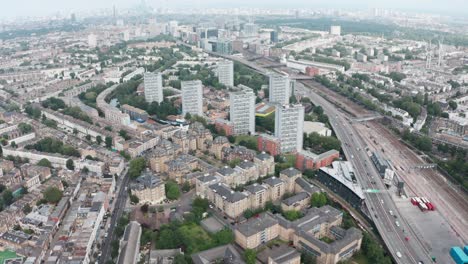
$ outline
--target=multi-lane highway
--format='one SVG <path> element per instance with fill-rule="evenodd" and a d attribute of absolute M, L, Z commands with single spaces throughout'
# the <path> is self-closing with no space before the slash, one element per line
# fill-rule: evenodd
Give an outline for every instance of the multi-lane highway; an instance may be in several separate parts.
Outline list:
<path fill-rule="evenodd" d="M 388 192 L 381 192 L 377 193 L 365 193 L 365 203 L 375 224 L 387 247 L 397 263 L 405 264 L 414 263 L 432 263 L 427 250 L 399 213 L 398 210 Z M 337 136 L 342 142 L 343 151 L 352 164 L 356 172 L 356 176 L 360 185 L 372 189 L 385 190 L 385 187 L 365 150 L 366 146 L 361 138 L 355 131 L 348 116 L 326 100 L 313 91 L 313 87 L 307 86 L 301 84 L 296 85 L 296 94 L 309 97 L 314 104 L 322 106 L 325 113 L 329 116 L 331 124 Z"/>

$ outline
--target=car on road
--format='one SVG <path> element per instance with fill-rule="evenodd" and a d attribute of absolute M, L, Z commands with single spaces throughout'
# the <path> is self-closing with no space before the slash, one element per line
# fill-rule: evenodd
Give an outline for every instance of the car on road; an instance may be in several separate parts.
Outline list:
<path fill-rule="evenodd" d="M 398 221 L 395 221 L 395 225 L 398 227 L 400 227 L 400 225 Z"/>
<path fill-rule="evenodd" d="M 393 211 L 391 210 L 389 210 L 389 214 L 393 216 Z"/>
<path fill-rule="evenodd" d="M 399 251 L 397 252 L 396 253 L 396 254 L 398 257 L 399 258 L 403 257 L 402 256 L 402 255 Z"/>

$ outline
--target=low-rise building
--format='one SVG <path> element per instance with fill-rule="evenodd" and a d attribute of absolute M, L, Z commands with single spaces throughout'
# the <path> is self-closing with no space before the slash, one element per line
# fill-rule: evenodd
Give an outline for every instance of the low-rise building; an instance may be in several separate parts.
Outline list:
<path fill-rule="evenodd" d="M 262 245 L 263 245 L 279 236 L 279 225 L 277 220 L 268 213 L 264 213 L 257 217 L 253 217 L 246 222 L 238 225 L 234 230 L 235 238 L 236 243 L 240 245 L 243 249 L 254 249 Z"/>
<path fill-rule="evenodd" d="M 119 254 L 117 262 L 119 264 L 135 264 L 139 262 L 140 239 L 142 231 L 141 225 L 135 221 L 131 221 L 126 228 L 122 239 L 120 242 L 120 247 Z"/>
<path fill-rule="evenodd" d="M 136 182 L 131 184 L 130 187 L 132 194 L 137 196 L 139 199 L 139 203 L 146 204 L 146 203 L 151 204 L 156 204 L 162 202 L 166 198 L 165 193 L 165 186 L 161 179 L 149 172 L 145 172 L 145 173 L 136 179 Z"/>
<path fill-rule="evenodd" d="M 275 165 L 273 156 L 269 155 L 264 152 L 263 152 L 259 154 L 257 154 L 254 158 L 254 162 L 257 166 L 259 170 L 259 175 L 260 177 L 264 177 L 268 175 L 273 175 L 274 173 L 274 169 Z"/>
<path fill-rule="evenodd" d="M 310 199 L 311 196 L 306 192 L 300 192 L 286 199 L 282 200 L 281 206 L 283 211 L 287 211 L 296 210 L 296 211 L 301 210 L 305 208 L 309 205 Z"/>
<path fill-rule="evenodd" d="M 320 154 L 316 154 L 309 151 L 302 150 L 296 153 L 296 162 L 295 167 L 301 171 L 308 170 L 312 170 L 317 169 L 331 165 L 334 160 L 339 158 L 339 152 L 336 150 L 330 150 Z"/>
<path fill-rule="evenodd" d="M 226 185 L 222 183 L 219 183 L 209 186 L 207 193 L 208 199 L 213 203 L 216 208 L 221 210 L 228 216 L 233 219 L 241 216 L 244 211 L 249 208 L 249 199 L 247 195 L 241 192 L 233 191 Z"/>

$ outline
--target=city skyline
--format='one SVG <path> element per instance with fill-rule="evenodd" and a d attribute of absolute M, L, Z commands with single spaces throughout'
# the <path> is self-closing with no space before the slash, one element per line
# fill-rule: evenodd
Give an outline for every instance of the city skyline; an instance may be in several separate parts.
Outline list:
<path fill-rule="evenodd" d="M 133 0 L 112 0 L 97 1 L 85 0 L 78 2 L 66 2 L 55 0 L 36 1 L 28 0 L 19 0 L 21 1 L 9 2 L 0 11 L 0 19 L 8 19 L 20 17 L 27 17 L 46 16 L 56 14 L 66 15 L 76 12 L 90 11 L 102 9 L 110 9 L 114 6 L 119 9 L 125 9 L 135 7 L 143 3 L 145 3 L 151 7 L 156 8 L 183 9 L 196 8 L 266 8 L 265 0 L 262 0 L 254 2 L 242 0 L 236 1 L 223 1 L 222 5 L 219 1 L 207 0 L 190 1 L 189 3 L 180 0 L 170 1 L 157 1 L 149 0 L 145 1 Z M 289 9 L 302 8 L 319 9 L 321 8 L 351 10 L 370 10 L 374 8 L 382 8 L 409 11 L 427 12 L 431 13 L 463 15 L 467 13 L 468 7 L 468 2 L 461 0 L 450 0 L 446 1 L 434 0 L 427 1 L 421 0 L 412 0 L 408 1 L 398 0 L 392 2 L 381 0 L 377 1 L 363 0 L 353 1 L 351 5 L 349 1 L 339 0 L 316 0 L 310 1 L 296 0 L 286 2 L 274 1 L 269 1 L 267 7 L 270 9 L 291 8 Z"/>

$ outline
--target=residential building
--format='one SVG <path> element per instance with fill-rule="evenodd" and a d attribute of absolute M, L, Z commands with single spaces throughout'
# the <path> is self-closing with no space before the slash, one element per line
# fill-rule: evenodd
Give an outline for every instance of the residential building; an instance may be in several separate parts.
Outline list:
<path fill-rule="evenodd" d="M 209 186 L 207 193 L 207 198 L 213 203 L 216 208 L 221 210 L 230 218 L 234 219 L 242 215 L 245 210 L 249 208 L 249 199 L 247 195 L 243 193 L 231 190 L 226 184 L 222 183 L 219 183 Z"/>
<path fill-rule="evenodd" d="M 281 206 L 282 210 L 285 211 L 295 210 L 298 211 L 302 210 L 308 207 L 310 202 L 310 198 L 311 196 L 306 192 L 300 192 L 290 197 L 283 200 L 282 199 Z"/>
<path fill-rule="evenodd" d="M 122 112 L 129 115 L 132 120 L 136 120 L 142 122 L 147 121 L 148 117 L 148 113 L 144 110 L 131 106 L 127 104 L 125 104 L 121 106 L 121 108 Z"/>
<path fill-rule="evenodd" d="M 280 149 L 282 153 L 289 152 L 297 152 L 302 150 L 303 144 L 303 133 L 304 111 L 304 107 L 299 104 L 295 105 L 277 105 L 275 113 L 275 137 L 279 138 L 281 143 Z"/>
<path fill-rule="evenodd" d="M 118 259 L 116 264 L 135 264 L 139 262 L 140 239 L 142 231 L 141 225 L 137 221 L 132 221 L 126 226 L 124 234 L 122 239 L 120 242 L 120 247 Z"/>
<path fill-rule="evenodd" d="M 252 89 L 248 87 L 243 85 L 239 85 L 237 90 L 229 93 L 230 97 L 230 120 L 233 125 L 234 135 L 248 134 L 255 134 L 255 95 Z"/>
<path fill-rule="evenodd" d="M 330 150 L 326 152 L 317 155 L 309 151 L 302 150 L 296 153 L 296 162 L 295 167 L 301 171 L 308 170 L 312 170 L 317 169 L 331 165 L 333 161 L 339 158 L 339 152 L 336 150 Z"/>
<path fill-rule="evenodd" d="M 269 77 L 269 102 L 272 103 L 289 104 L 289 102 L 291 95 L 291 82 L 288 76 L 275 74 L 271 74 Z"/>
<path fill-rule="evenodd" d="M 234 231 L 236 243 L 240 245 L 243 249 L 255 249 L 262 245 L 263 245 L 279 236 L 279 225 L 277 220 L 268 213 L 263 213 L 259 216 L 250 218 L 247 222 L 237 225 Z"/>
<path fill-rule="evenodd" d="M 202 251 L 192 255 L 192 260 L 194 264 L 222 263 L 239 264 L 245 264 L 241 253 L 233 245 L 230 244 L 222 246 L 216 247 L 208 250 Z"/>
<path fill-rule="evenodd" d="M 365 199 L 363 191 L 357 182 L 354 170 L 351 163 L 348 161 L 332 161 L 332 167 L 325 167 L 320 169 L 317 174 L 317 180 L 326 186 L 332 191 L 336 193 L 342 197 L 346 201 L 355 208 L 360 209 Z"/>
<path fill-rule="evenodd" d="M 234 65 L 233 61 L 228 60 L 224 60 L 217 63 L 217 72 L 219 83 L 220 83 L 228 87 L 233 87 L 234 85 Z"/>
<path fill-rule="evenodd" d="M 260 151 L 266 152 L 273 156 L 275 156 L 281 154 L 281 144 L 280 139 L 272 135 L 264 134 L 260 134 L 257 139 L 257 149 Z"/>
<path fill-rule="evenodd" d="M 263 185 L 256 183 L 244 187 L 245 191 L 248 195 L 250 199 L 250 209 L 253 209 L 264 208 L 266 204 L 269 200 L 269 191 L 267 187 Z"/>
<path fill-rule="evenodd" d="M 192 115 L 196 115 L 201 116 L 203 115 L 203 99 L 202 97 L 203 93 L 202 82 L 199 80 L 192 81 L 185 81 L 181 82 L 182 98 L 182 115 L 185 116 L 188 112 Z"/>
<path fill-rule="evenodd" d="M 340 227 L 342 220 L 342 211 L 327 205 L 320 208 L 310 208 L 304 217 L 291 222 L 287 220 L 278 214 L 273 216 L 279 223 L 279 237 L 284 240 L 291 241 L 296 248 L 304 251 L 315 256 L 318 264 L 334 264 L 340 261 L 348 259 L 356 252 L 360 250 L 362 239 L 362 232 L 355 228 L 351 228 L 346 230 Z M 328 243 L 322 240 L 328 237 L 332 242 Z"/>
<path fill-rule="evenodd" d="M 268 175 L 273 175 L 274 173 L 274 169 L 275 165 L 273 156 L 269 155 L 264 152 L 261 153 L 256 155 L 253 160 L 254 162 L 257 166 L 259 170 L 259 175 L 260 177 L 264 177 Z"/>
<path fill-rule="evenodd" d="M 133 195 L 136 195 L 139 199 L 139 203 L 144 204 L 148 203 L 149 204 L 156 204 L 162 202 L 166 198 L 165 193 L 165 186 L 163 181 L 158 177 L 147 171 L 142 175 L 135 180 L 137 181 L 130 185 L 130 189 Z"/>
<path fill-rule="evenodd" d="M 172 249 L 152 250 L 150 251 L 149 264 L 173 264 L 174 262 L 174 257 L 178 255 L 183 255 L 183 252 L 181 248 L 176 248 L 178 249 Z"/>
<path fill-rule="evenodd" d="M 144 74 L 144 89 L 145 99 L 147 103 L 156 102 L 161 103 L 163 100 L 163 90 L 162 75 L 160 72 L 154 73 L 150 73 L 148 72 Z"/>
<path fill-rule="evenodd" d="M 269 194 L 268 196 L 272 202 L 278 201 L 282 199 L 283 196 L 286 192 L 286 182 L 281 179 L 274 176 L 273 177 L 265 179 L 263 182 L 268 189 L 269 190 Z"/>
<path fill-rule="evenodd" d="M 294 192 L 295 184 L 296 180 L 301 177 L 302 177 L 302 172 L 294 168 L 290 167 L 281 171 L 279 175 L 280 179 L 284 181 L 285 185 L 285 192 L 292 193 Z"/>

